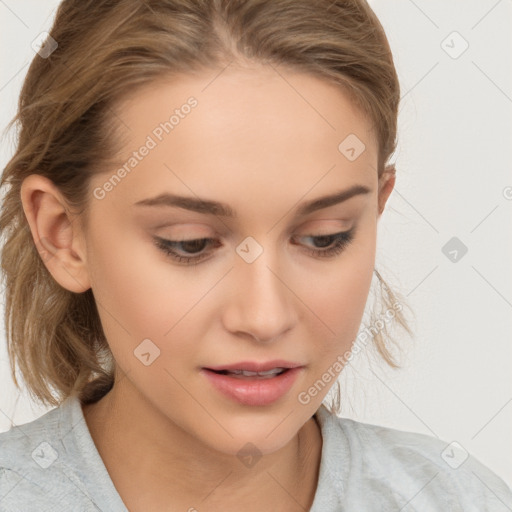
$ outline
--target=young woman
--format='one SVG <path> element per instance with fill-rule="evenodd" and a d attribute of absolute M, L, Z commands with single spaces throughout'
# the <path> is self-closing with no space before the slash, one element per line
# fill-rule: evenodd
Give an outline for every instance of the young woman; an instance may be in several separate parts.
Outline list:
<path fill-rule="evenodd" d="M 377 225 L 395 182 L 395 169 L 386 163 L 395 148 L 400 88 L 384 29 L 366 1 L 298 0 L 64 0 L 48 37 L 31 65 L 21 93 L 18 116 L 20 131 L 17 151 L 5 169 L 1 184 L 7 186 L 0 219 L 8 346 L 13 377 L 16 363 L 34 399 L 57 407 L 34 421 L 0 434 L 0 511 L 85 511 L 310 511 L 373 510 L 497 511 L 512 509 L 512 493 L 499 477 L 473 457 L 439 439 L 341 418 L 323 401 L 357 346 L 355 341 L 374 275 L 382 285 L 383 300 L 397 323 L 408 329 L 401 304 L 374 267 Z M 381 328 L 368 340 L 389 364 L 395 365 Z"/>

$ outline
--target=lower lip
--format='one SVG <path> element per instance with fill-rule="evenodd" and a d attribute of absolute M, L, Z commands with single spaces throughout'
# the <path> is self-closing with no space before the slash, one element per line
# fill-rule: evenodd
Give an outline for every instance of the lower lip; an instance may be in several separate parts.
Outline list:
<path fill-rule="evenodd" d="M 261 406 L 270 404 L 276 401 L 288 392 L 293 385 L 303 367 L 297 367 L 289 369 L 283 373 L 275 377 L 264 379 L 257 378 L 251 379 L 241 379 L 227 375 L 219 374 L 204 368 L 200 370 L 209 380 L 215 388 L 226 396 L 244 405 Z"/>

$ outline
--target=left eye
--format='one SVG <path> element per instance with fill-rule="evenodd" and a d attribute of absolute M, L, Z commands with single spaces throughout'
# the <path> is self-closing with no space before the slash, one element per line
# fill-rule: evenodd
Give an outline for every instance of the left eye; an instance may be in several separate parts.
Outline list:
<path fill-rule="evenodd" d="M 207 238 L 184 240 L 169 240 L 156 237 L 154 239 L 155 245 L 166 254 L 176 261 L 188 264 L 194 264 L 208 256 L 209 252 L 203 252 L 206 247 L 211 246 L 219 247 L 222 245 L 217 239 Z M 310 248 L 305 250 L 317 257 L 332 257 L 340 253 L 353 241 L 355 233 L 355 227 L 348 231 L 325 235 L 307 235 L 299 237 L 294 237 L 294 239 L 301 238 L 314 240 L 321 248 L 312 249 Z M 194 256 L 184 256 L 177 252 L 174 247 L 181 245 L 185 254 L 198 254 Z"/>

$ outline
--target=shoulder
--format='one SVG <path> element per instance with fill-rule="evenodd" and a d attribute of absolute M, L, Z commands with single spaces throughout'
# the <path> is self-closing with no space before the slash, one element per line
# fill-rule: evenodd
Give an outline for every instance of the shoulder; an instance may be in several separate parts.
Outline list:
<path fill-rule="evenodd" d="M 8 431 L 0 433 L 0 467 L 5 475 L 6 473 L 28 475 L 49 466 L 57 448 L 53 446 L 58 435 L 59 419 L 59 408 L 54 408 L 35 420 L 25 424 L 12 426 Z"/>
<path fill-rule="evenodd" d="M 61 421 L 61 406 L 47 412 L 32 422 L 14 426 L 10 430 L 0 433 L 0 511 L 7 512 L 25 510 L 51 511 L 55 512 L 76 509 L 77 503 L 81 506 L 80 510 L 94 510 L 89 503 L 77 500 L 80 496 L 80 484 L 73 467 L 69 465 L 69 460 L 64 440 L 67 433 L 66 428 L 72 428 Z"/>
<path fill-rule="evenodd" d="M 355 482 L 352 487 L 369 489 L 369 494 L 393 496 L 392 501 L 399 509 L 405 505 L 404 512 L 411 510 L 492 511 L 512 511 L 512 491 L 502 479 L 455 441 L 449 442 L 429 435 L 386 427 L 335 416 L 325 410 L 324 414 L 331 436 L 348 451 L 350 463 L 345 477 Z M 346 492 L 351 493 L 347 485 Z"/>

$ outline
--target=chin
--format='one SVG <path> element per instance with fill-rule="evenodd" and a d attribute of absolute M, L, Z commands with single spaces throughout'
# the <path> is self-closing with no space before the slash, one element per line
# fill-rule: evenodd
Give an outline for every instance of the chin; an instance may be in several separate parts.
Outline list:
<path fill-rule="evenodd" d="M 246 415 L 211 413 L 216 420 L 207 421 L 208 431 L 202 430 L 200 436 L 204 439 L 204 443 L 216 450 L 225 454 L 239 456 L 241 449 L 245 454 L 244 450 L 259 456 L 273 453 L 287 445 L 299 432 L 311 415 L 305 415 L 299 406 L 287 405 L 271 410 L 263 408 L 257 413 Z M 296 417 L 298 411 L 303 413 L 300 418 Z M 206 427 L 205 422 L 197 427 Z M 295 413 L 289 413 L 295 407 Z"/>

